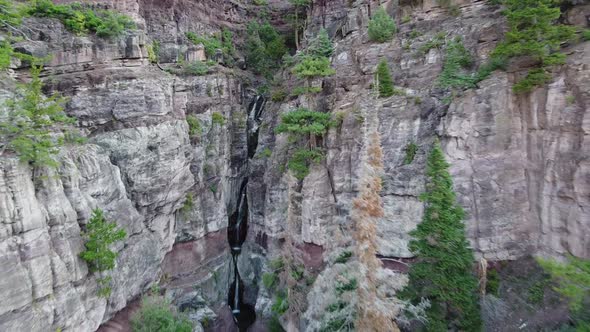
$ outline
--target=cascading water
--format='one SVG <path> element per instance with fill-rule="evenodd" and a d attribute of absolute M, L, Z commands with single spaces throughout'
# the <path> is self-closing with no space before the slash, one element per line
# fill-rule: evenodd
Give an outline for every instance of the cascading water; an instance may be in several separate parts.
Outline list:
<path fill-rule="evenodd" d="M 246 239 L 248 227 L 248 208 L 247 191 L 248 177 L 247 175 L 242 178 L 237 191 L 232 191 L 237 195 L 236 204 L 234 210 L 229 217 L 227 232 L 232 257 L 230 273 L 228 280 L 232 280 L 229 285 L 228 298 L 228 305 L 230 306 L 234 320 L 240 331 L 245 331 L 256 321 L 256 315 L 254 307 L 244 301 L 244 284 L 240 276 L 238 268 L 238 263 L 239 257 L 242 251 L 242 246 Z M 258 133 L 261 115 L 264 108 L 265 100 L 262 96 L 256 96 L 249 105 L 246 136 L 247 140 L 246 174 L 248 174 L 248 162 L 255 154 L 258 143 Z"/>

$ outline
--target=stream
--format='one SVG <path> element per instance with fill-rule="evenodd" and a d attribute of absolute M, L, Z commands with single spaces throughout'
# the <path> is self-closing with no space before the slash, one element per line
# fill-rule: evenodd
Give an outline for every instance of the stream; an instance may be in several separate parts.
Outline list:
<path fill-rule="evenodd" d="M 228 277 L 229 286 L 228 291 L 228 304 L 231 309 L 233 318 L 240 332 L 245 332 L 256 320 L 256 313 L 253 305 L 245 302 L 244 297 L 245 287 L 239 272 L 238 264 L 243 245 L 247 237 L 248 229 L 248 203 L 247 192 L 248 176 L 246 175 L 239 182 L 239 190 L 232 190 L 237 196 L 234 201 L 236 202 L 232 212 L 229 216 L 227 233 L 231 254 L 231 266 Z M 261 120 L 260 118 L 264 109 L 265 99 L 261 96 L 256 96 L 250 103 L 248 110 L 247 129 L 246 135 L 247 143 L 246 174 L 249 172 L 248 165 L 249 161 L 254 155 L 256 151 L 258 143 L 258 133 Z"/>

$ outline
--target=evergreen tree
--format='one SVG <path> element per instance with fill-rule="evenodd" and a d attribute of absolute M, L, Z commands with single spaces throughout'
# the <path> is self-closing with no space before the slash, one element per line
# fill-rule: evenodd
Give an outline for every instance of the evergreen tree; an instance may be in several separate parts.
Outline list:
<path fill-rule="evenodd" d="M 312 0 L 289 0 L 294 7 L 294 18 L 293 22 L 294 24 L 295 38 L 296 48 L 299 49 L 299 35 L 300 31 L 303 27 L 304 21 L 302 22 L 300 16 L 304 16 L 305 12 L 310 4 Z"/>
<path fill-rule="evenodd" d="M 386 59 L 382 59 L 378 65 L 376 73 L 376 77 L 378 85 L 379 97 L 388 97 L 392 96 L 395 92 L 392 79 Z"/>
<path fill-rule="evenodd" d="M 375 13 L 369 22 L 368 28 L 368 32 L 370 40 L 375 41 L 381 43 L 391 40 L 396 30 L 395 22 L 393 20 L 381 6 Z"/>
<path fill-rule="evenodd" d="M 328 58 L 332 55 L 334 50 L 332 42 L 330 39 L 326 30 L 322 28 L 319 32 L 317 36 L 311 41 L 308 47 L 307 52 L 310 56 L 324 57 Z"/>
<path fill-rule="evenodd" d="M 31 82 L 19 85 L 18 98 L 7 103 L 9 110 L 7 119 L 0 122 L 0 142 L 8 142 L 0 146 L 0 156 L 7 149 L 16 152 L 21 161 L 31 163 L 36 166 L 48 166 L 57 167 L 58 163 L 53 156 L 59 152 L 59 147 L 63 142 L 56 139 L 52 133 L 52 129 L 59 125 L 72 123 L 74 119 L 67 116 L 63 111 L 64 99 L 56 95 L 45 97 L 42 92 L 43 84 L 39 76 L 42 70 L 41 66 L 32 65 L 31 70 Z"/>
<path fill-rule="evenodd" d="M 481 322 L 477 294 L 477 281 L 472 272 L 474 257 L 466 237 L 463 221 L 465 211 L 457 204 L 452 187 L 452 179 L 448 171 L 449 164 L 445 160 L 439 142 L 436 141 L 427 161 L 427 178 L 426 191 L 422 197 L 426 204 L 423 220 L 411 234 L 414 238 L 410 243 L 410 250 L 417 255 L 419 261 L 411 266 L 409 274 L 409 285 L 404 291 L 405 297 L 417 304 L 422 297 L 430 300 L 431 306 L 427 311 L 427 330 L 432 331 L 460 330 L 467 331 L 481 331 Z"/>
<path fill-rule="evenodd" d="M 329 58 L 325 57 L 304 56 L 298 64 L 294 67 L 292 71 L 296 76 L 300 78 L 304 78 L 308 80 L 308 85 L 311 86 L 311 79 L 318 77 L 324 77 L 329 76 L 335 74 L 335 70 L 331 66 Z"/>

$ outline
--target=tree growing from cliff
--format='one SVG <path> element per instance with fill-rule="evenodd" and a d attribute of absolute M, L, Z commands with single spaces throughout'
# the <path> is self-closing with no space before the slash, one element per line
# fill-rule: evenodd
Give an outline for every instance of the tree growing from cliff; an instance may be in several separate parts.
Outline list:
<path fill-rule="evenodd" d="M 466 331 L 479 331 L 481 327 L 480 313 L 477 296 L 477 280 L 472 272 L 474 261 L 473 253 L 465 236 L 465 227 L 463 223 L 464 211 L 457 203 L 452 188 L 452 179 L 448 171 L 449 164 L 445 160 L 440 144 L 437 140 L 428 157 L 426 173 L 427 177 L 426 191 L 422 197 L 426 205 L 422 223 L 410 234 L 415 238 L 410 243 L 410 250 L 417 255 L 418 261 L 411 266 L 409 273 L 409 283 L 404 292 L 405 297 L 416 304 L 423 298 L 429 299 L 431 306 L 427 311 L 428 329 L 434 331 L 445 331 L 450 328 Z"/>
<path fill-rule="evenodd" d="M 391 40 L 396 31 L 395 23 L 393 20 L 385 10 L 384 8 L 380 7 L 375 13 L 369 22 L 368 29 L 368 33 L 370 40 L 381 43 L 386 42 Z"/>
<path fill-rule="evenodd" d="M 312 0 L 289 0 L 294 7 L 294 24 L 293 28 L 295 32 L 295 37 L 296 49 L 299 49 L 299 36 L 300 30 L 304 28 L 304 21 L 302 21 L 302 16 L 305 17 L 305 12 L 310 4 Z"/>
<path fill-rule="evenodd" d="M 393 82 L 387 62 L 384 58 L 379 63 L 376 72 L 376 80 L 378 85 L 379 97 L 389 97 L 395 94 L 395 90 L 393 84 Z"/>
<path fill-rule="evenodd" d="M 107 222 L 104 217 L 103 211 L 99 209 L 95 209 L 87 225 L 84 233 L 85 239 L 85 250 L 80 253 L 80 257 L 88 263 L 91 272 L 100 272 L 110 270 L 114 268 L 116 259 L 118 255 L 110 249 L 110 245 L 126 237 L 126 232 L 122 229 L 117 227 L 117 224 L 113 222 Z"/>
<path fill-rule="evenodd" d="M 579 258 L 569 255 L 567 263 L 560 263 L 550 259 L 538 259 L 539 264 L 548 272 L 557 283 L 557 285 L 554 289 L 569 300 L 572 311 L 578 311 L 582 309 L 584 300 L 590 300 L 590 261 Z"/>
<path fill-rule="evenodd" d="M 31 68 L 31 82 L 18 85 L 17 98 L 8 102 L 8 116 L 0 122 L 0 135 L 1 141 L 0 156 L 6 149 L 16 152 L 22 162 L 30 163 L 36 166 L 46 166 L 57 167 L 58 163 L 54 158 L 63 142 L 55 138 L 52 130 L 75 121 L 63 112 L 64 99 L 56 95 L 45 97 L 42 92 L 43 85 L 39 76 L 43 68 L 33 64 Z"/>
<path fill-rule="evenodd" d="M 132 315 L 131 320 L 132 332 L 189 332 L 193 331 L 193 325 L 187 317 L 173 310 L 171 304 L 161 297 L 152 295 L 143 299 L 140 309 Z"/>
<path fill-rule="evenodd" d="M 328 58 L 332 55 L 334 51 L 334 47 L 332 42 L 330 39 L 326 30 L 322 28 L 319 32 L 317 36 L 311 41 L 307 49 L 307 54 L 317 57 L 323 57 Z"/>
<path fill-rule="evenodd" d="M 337 72 L 331 67 L 330 59 L 326 57 L 308 56 L 303 56 L 298 64 L 293 68 L 292 73 L 296 75 L 298 78 L 307 79 L 308 83 L 308 86 L 311 86 L 311 82 L 314 78 L 331 76 Z"/>
<path fill-rule="evenodd" d="M 381 174 L 383 167 L 383 159 L 379 133 L 373 133 L 370 138 L 367 154 L 367 160 L 358 197 L 353 202 L 352 219 L 355 225 L 356 255 L 360 264 L 360 275 L 357 290 L 358 300 L 355 327 L 357 331 L 399 331 L 394 321 L 394 305 L 386 303 L 379 296 L 377 289 L 377 279 L 376 272 L 382 266 L 381 262 L 377 257 L 377 222 L 384 214 L 380 193 L 382 189 Z"/>

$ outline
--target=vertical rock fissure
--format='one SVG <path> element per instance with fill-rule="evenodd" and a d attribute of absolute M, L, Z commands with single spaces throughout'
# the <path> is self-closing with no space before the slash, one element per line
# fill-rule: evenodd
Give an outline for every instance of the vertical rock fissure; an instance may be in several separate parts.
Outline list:
<path fill-rule="evenodd" d="M 238 267 L 239 257 L 242 251 L 242 247 L 246 239 L 248 231 L 248 208 L 247 189 L 249 169 L 248 168 L 249 159 L 253 157 L 256 151 L 258 143 L 258 133 L 260 125 L 260 120 L 265 104 L 265 99 L 261 96 L 256 96 L 250 103 L 248 110 L 247 126 L 246 129 L 247 157 L 243 160 L 246 171 L 239 182 L 239 190 L 231 190 L 232 194 L 237 195 L 236 200 L 231 200 L 236 202 L 232 212 L 229 216 L 228 227 L 228 243 L 230 247 L 232 263 L 229 276 L 230 284 L 228 290 L 228 305 L 230 306 L 234 320 L 240 331 L 245 331 L 253 324 L 256 319 L 256 313 L 253 305 L 245 302 L 244 298 L 245 288 L 244 283 L 241 278 Z"/>

